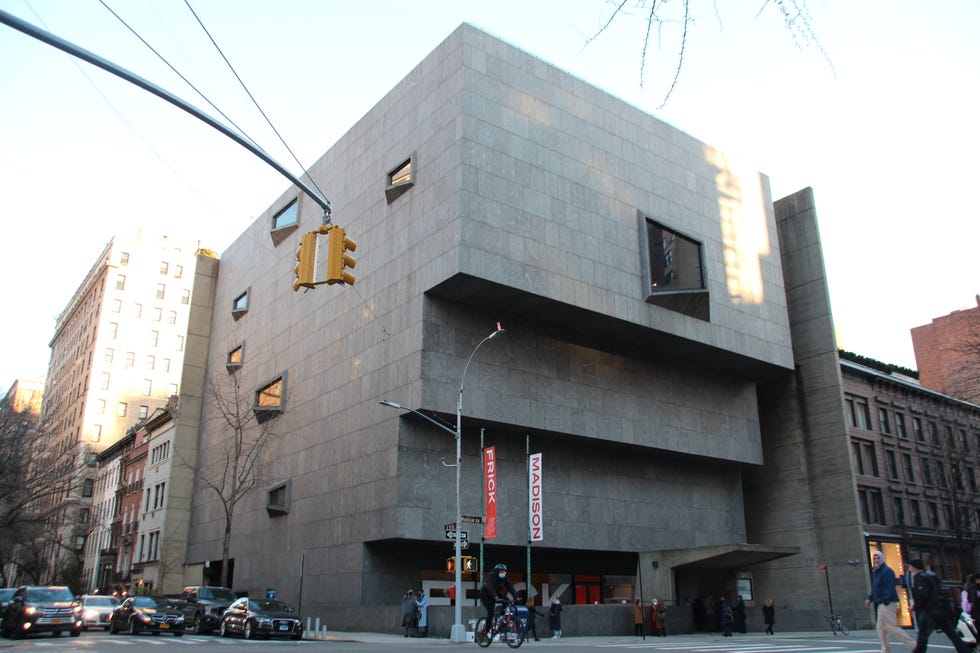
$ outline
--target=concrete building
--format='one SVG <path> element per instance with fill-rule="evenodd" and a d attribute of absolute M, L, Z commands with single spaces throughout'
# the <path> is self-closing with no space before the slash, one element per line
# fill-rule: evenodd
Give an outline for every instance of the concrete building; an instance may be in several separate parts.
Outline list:
<path fill-rule="evenodd" d="M 923 386 L 944 394 L 960 398 L 973 403 L 980 403 L 980 295 L 977 295 L 977 307 L 955 311 L 945 316 L 933 319 L 931 323 L 911 329 L 911 335 L 921 382 Z"/>
<path fill-rule="evenodd" d="M 209 385 L 251 395 L 254 416 L 276 439 L 260 452 L 260 487 L 238 503 L 232 527 L 233 589 L 257 595 L 268 589 L 339 630 L 395 627 L 400 594 L 421 584 L 430 595 L 430 634 L 446 635 L 451 621 L 446 560 L 453 553 L 443 529 L 457 514 L 453 438 L 420 417 L 378 405 L 388 399 L 451 426 L 462 403 L 461 514 L 480 517 L 484 511 L 481 444 L 496 447 L 498 534 L 482 543 L 479 524 L 469 528 L 470 553 L 511 566 L 513 581 L 530 584 L 541 602 L 556 594 L 566 602 L 566 633 L 629 631 L 628 596 L 668 600 L 677 629 L 691 628 L 688 600 L 740 593 L 756 608 L 766 596 L 778 597 L 782 627 L 821 627 L 828 610 L 824 572 L 834 576 L 834 608 L 852 623 L 866 621 L 867 567 L 847 565 L 865 552 L 844 416 L 841 380 L 812 194 L 807 190 L 773 203 L 766 176 L 661 121 L 467 24 L 442 43 L 310 168 L 309 174 L 333 202 L 333 218 L 357 243 L 356 284 L 295 293 L 291 287 L 299 238 L 321 225 L 321 210 L 292 188 L 223 252 L 208 363 Z M 199 485 L 195 495 L 185 576 L 211 580 L 222 553 L 224 514 L 216 494 Z M 531 547 L 531 577 L 525 578 L 528 532 L 526 443 L 543 457 L 543 538 Z M 201 423 L 201 469 L 220 460 L 235 436 L 213 401 L 205 401 Z M 468 574 L 464 607 L 470 616 L 477 579 Z M 472 354 L 499 321 L 507 332 Z"/>
<path fill-rule="evenodd" d="M 51 578 L 79 584 L 82 591 L 95 582 L 96 565 L 100 555 L 98 537 L 88 538 L 88 528 L 82 520 L 91 509 L 96 477 L 96 456 L 158 408 L 165 408 L 172 395 L 200 393 L 206 342 L 200 344 L 198 334 L 209 330 L 216 258 L 197 247 L 187 247 L 168 239 L 138 233 L 134 238 L 114 238 L 103 250 L 57 321 L 49 366 L 43 411 L 45 447 L 65 476 L 75 479 L 58 512 L 62 543 L 51 546 Z M 84 569 L 80 575 L 66 571 L 77 562 L 76 551 L 84 551 Z M 181 384 L 190 382 L 190 389 L 181 388 Z"/>

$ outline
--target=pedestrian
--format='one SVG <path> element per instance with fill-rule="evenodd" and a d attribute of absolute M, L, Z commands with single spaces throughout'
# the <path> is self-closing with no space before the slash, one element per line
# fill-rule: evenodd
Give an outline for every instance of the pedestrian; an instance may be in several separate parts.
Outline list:
<path fill-rule="evenodd" d="M 416 613 L 417 617 L 417 624 L 416 637 L 425 637 L 427 634 L 427 620 L 428 598 L 423 587 L 418 593 L 416 605 L 417 609 Z"/>
<path fill-rule="evenodd" d="M 533 637 L 535 641 L 540 641 L 539 637 L 536 631 L 536 616 L 544 616 L 534 605 L 534 600 L 533 596 L 529 597 L 525 592 L 521 592 L 522 597 L 521 600 L 527 609 L 528 621 L 528 631 Z"/>
<path fill-rule="evenodd" d="M 636 598 L 633 605 L 633 613 L 635 626 L 634 631 L 634 635 L 641 636 L 645 641 L 644 624 L 644 618 L 641 598 Z"/>
<path fill-rule="evenodd" d="M 656 624 L 656 609 L 658 602 L 658 598 L 653 598 L 649 606 L 648 614 L 650 626 L 650 631 L 652 636 L 656 636 L 659 635 Z"/>
<path fill-rule="evenodd" d="M 401 626 L 404 627 L 404 636 L 408 638 L 415 627 L 415 618 L 417 605 L 413 590 L 409 589 L 402 597 L 401 602 Z"/>
<path fill-rule="evenodd" d="M 734 620 L 734 614 L 732 609 L 726 598 L 723 595 L 719 600 L 719 616 L 720 622 L 723 632 L 723 636 L 728 637 L 732 637 L 732 628 Z"/>
<path fill-rule="evenodd" d="M 892 635 L 909 649 L 915 648 L 915 643 L 902 627 L 897 624 L 896 611 L 899 606 L 899 599 L 896 589 L 896 577 L 893 571 L 884 562 L 884 555 L 882 551 L 876 550 L 872 556 L 873 565 L 871 583 L 871 590 L 865 603 L 867 607 L 874 606 L 877 633 L 881 646 L 882 653 L 890 653 L 889 636 Z"/>
<path fill-rule="evenodd" d="M 667 610 L 666 603 L 658 600 L 657 599 L 655 609 L 655 622 L 658 635 L 662 637 L 666 637 L 666 618 Z"/>
<path fill-rule="evenodd" d="M 911 559 L 908 564 L 908 570 L 912 575 L 912 593 L 919 630 L 914 653 L 925 653 L 929 637 L 934 630 L 941 630 L 949 639 L 958 653 L 971 653 L 971 648 L 956 634 L 952 624 L 954 617 L 948 601 L 943 593 L 939 579 L 932 571 L 926 571 L 922 559 Z"/>
<path fill-rule="evenodd" d="M 976 603 L 976 583 L 974 574 L 969 574 L 964 582 L 960 595 L 961 605 L 961 610 L 972 617 L 975 601 Z"/>
<path fill-rule="evenodd" d="M 734 610 L 736 628 L 739 633 L 746 634 L 747 630 L 746 621 L 747 619 L 745 603 L 741 595 L 737 595 L 737 601 Z"/>
<path fill-rule="evenodd" d="M 692 614 L 695 630 L 699 632 L 704 630 L 705 620 L 706 618 L 704 601 L 700 597 L 696 597 L 692 604 Z"/>
<path fill-rule="evenodd" d="M 561 617 L 562 606 L 558 596 L 552 597 L 552 599 L 549 609 L 549 625 L 553 632 L 553 639 L 557 639 L 562 637 Z"/>
<path fill-rule="evenodd" d="M 770 597 L 765 600 L 762 607 L 764 621 L 766 628 L 766 635 L 773 635 L 774 615 L 775 611 L 773 599 Z"/>
<path fill-rule="evenodd" d="M 970 614 L 975 623 L 980 623 L 980 574 L 975 574 L 973 578 L 973 586 L 967 590 L 970 598 L 972 608 Z"/>

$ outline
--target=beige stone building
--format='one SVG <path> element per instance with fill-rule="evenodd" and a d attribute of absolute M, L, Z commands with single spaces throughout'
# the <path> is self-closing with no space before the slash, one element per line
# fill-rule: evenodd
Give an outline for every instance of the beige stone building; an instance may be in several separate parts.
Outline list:
<path fill-rule="evenodd" d="M 50 579 L 68 581 L 78 576 L 79 555 L 83 559 L 81 589 L 90 589 L 95 581 L 95 567 L 101 551 L 115 549 L 109 523 L 117 510 L 115 485 L 105 481 L 97 492 L 96 456 L 159 408 L 166 407 L 170 397 L 181 394 L 186 362 L 193 369 L 200 364 L 203 349 L 198 343 L 196 356 L 191 350 L 196 334 L 209 330 L 213 284 L 218 260 L 205 251 L 169 239 L 140 232 L 130 238 L 117 237 L 108 243 L 57 320 L 51 350 L 43 412 L 45 445 L 64 474 L 75 478 L 59 507 L 57 529 L 60 535 L 49 546 Z"/>

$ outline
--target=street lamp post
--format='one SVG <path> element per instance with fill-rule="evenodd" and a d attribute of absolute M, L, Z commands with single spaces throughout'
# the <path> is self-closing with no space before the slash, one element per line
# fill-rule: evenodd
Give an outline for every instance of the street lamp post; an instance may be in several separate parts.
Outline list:
<path fill-rule="evenodd" d="M 450 433 L 455 437 L 456 451 L 456 460 L 455 464 L 456 476 L 456 516 L 454 546 L 455 592 L 454 622 L 452 626 L 450 638 L 452 642 L 466 642 L 465 628 L 462 622 L 462 613 L 461 609 L 464 596 L 462 585 L 461 566 L 460 561 L 462 548 L 461 543 L 461 524 L 462 520 L 460 496 L 461 466 L 462 404 L 465 376 L 469 365 L 476 353 L 483 344 L 505 331 L 498 322 L 496 331 L 491 333 L 478 343 L 471 353 L 464 367 L 458 392 L 456 428 L 452 430 L 447 426 L 418 411 L 391 401 L 380 401 L 382 405 L 415 413 L 442 430 Z"/>

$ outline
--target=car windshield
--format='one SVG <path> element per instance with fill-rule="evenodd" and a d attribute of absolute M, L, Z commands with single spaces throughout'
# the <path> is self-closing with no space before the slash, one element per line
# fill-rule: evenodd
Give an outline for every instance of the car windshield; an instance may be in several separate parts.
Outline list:
<path fill-rule="evenodd" d="M 90 597 L 86 597 L 84 602 L 86 606 L 93 607 L 113 607 L 119 604 L 117 597 L 107 596 L 92 596 Z"/>
<path fill-rule="evenodd" d="M 252 602 L 252 609 L 261 612 L 293 612 L 294 610 L 282 602 L 277 600 L 257 600 Z"/>
<path fill-rule="evenodd" d="M 12 596 L 16 590 L 15 588 L 4 588 L 0 590 L 0 601 L 5 602 L 9 601 Z"/>
<path fill-rule="evenodd" d="M 49 587 L 45 588 L 31 588 L 27 590 L 25 600 L 29 603 L 70 602 L 74 602 L 74 597 L 70 590 L 66 587 Z"/>
<path fill-rule="evenodd" d="M 138 596 L 133 598 L 133 607 L 158 610 L 162 610 L 166 607 L 164 601 L 155 597 L 145 596 Z"/>
<path fill-rule="evenodd" d="M 201 587 L 198 592 L 198 599 L 233 602 L 237 597 L 229 590 L 222 588 L 207 588 Z"/>

